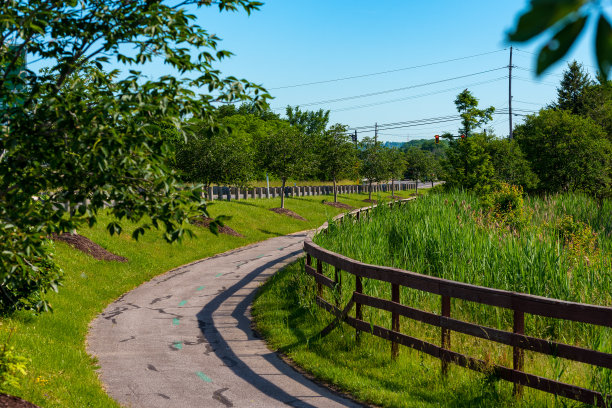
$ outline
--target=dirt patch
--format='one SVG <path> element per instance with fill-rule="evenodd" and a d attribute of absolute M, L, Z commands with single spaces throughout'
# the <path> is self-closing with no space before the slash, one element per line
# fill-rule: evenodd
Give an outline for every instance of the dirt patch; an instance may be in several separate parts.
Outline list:
<path fill-rule="evenodd" d="M 387 198 L 394 199 L 402 199 L 402 197 L 393 195 L 392 195 Z"/>
<path fill-rule="evenodd" d="M 377 200 L 365 199 L 362 201 L 364 202 L 376 204 L 379 202 Z"/>
<path fill-rule="evenodd" d="M 343 209 L 352 210 L 355 208 L 351 206 L 350 205 L 338 202 L 335 202 L 323 201 L 323 204 L 328 205 L 333 207 Z"/>
<path fill-rule="evenodd" d="M 214 219 L 202 216 L 190 218 L 190 222 L 196 226 L 208 228 L 210 224 Z M 245 237 L 226 225 L 223 226 L 218 228 L 219 233 L 239 237 Z"/>
<path fill-rule="evenodd" d="M 60 234 L 52 234 L 51 238 L 54 240 L 65 242 L 74 248 L 83 252 L 99 260 L 123 262 L 127 262 L 128 258 L 111 253 L 99 245 L 87 238 L 78 234 L 66 233 Z"/>
<path fill-rule="evenodd" d="M 298 214 L 290 210 L 282 208 L 272 208 L 269 210 L 279 214 L 289 216 L 296 219 L 303 221 L 307 221 L 307 220 Z"/>
<path fill-rule="evenodd" d="M 0 408 L 40 408 L 33 404 L 18 397 L 12 396 L 5 394 L 0 394 Z"/>

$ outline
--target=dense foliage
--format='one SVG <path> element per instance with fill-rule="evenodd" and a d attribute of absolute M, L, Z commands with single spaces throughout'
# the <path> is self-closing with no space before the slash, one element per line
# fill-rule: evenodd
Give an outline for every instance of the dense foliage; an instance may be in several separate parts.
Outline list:
<path fill-rule="evenodd" d="M 146 1 L 93 0 L 58 2 L 46 0 L 11 0 L 0 3 L 0 186 L 0 286 L 4 298 L 2 306 L 14 299 L 13 307 L 30 307 L 41 311 L 49 306 L 43 298 L 17 302 L 28 297 L 24 292 L 33 291 L 41 295 L 48 289 L 55 288 L 59 276 L 53 267 L 42 266 L 53 262 L 44 249 L 43 241 L 48 234 L 70 231 L 83 224 L 95 225 L 100 210 L 108 206 L 115 219 L 108 224 L 109 233 L 121 232 L 121 219 L 141 222 L 132 235 L 136 238 L 149 228 L 161 228 L 167 241 L 177 240 L 184 234 L 183 223 L 193 211 L 206 212 L 199 195 L 181 191 L 174 173 L 167 166 L 173 152 L 170 143 L 156 123 L 166 122 L 178 129 L 185 117 L 198 118 L 210 126 L 214 125 L 213 106 L 214 101 L 250 100 L 254 97 L 258 103 L 268 95 L 261 87 L 232 77 L 224 78 L 211 66 L 215 61 L 229 56 L 230 52 L 216 49 L 219 38 L 197 25 L 188 10 L 213 5 L 211 1 L 187 0 L 178 4 L 162 0 Z M 137 68 L 150 62 L 165 63 L 173 73 L 149 80 Z M 221 10 L 256 10 L 261 3 L 247 0 L 221 0 L 214 2 Z M 25 67 L 26 56 L 48 68 L 37 73 Z M 120 67 L 130 67 L 128 72 L 106 69 L 110 60 Z M 208 93 L 197 96 L 191 89 L 206 89 Z"/>

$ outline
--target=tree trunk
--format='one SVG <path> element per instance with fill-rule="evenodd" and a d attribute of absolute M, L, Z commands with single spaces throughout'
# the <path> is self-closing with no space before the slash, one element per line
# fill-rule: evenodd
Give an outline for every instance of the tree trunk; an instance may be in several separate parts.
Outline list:
<path fill-rule="evenodd" d="M 284 176 L 282 179 L 281 197 L 281 208 L 284 208 L 285 190 L 285 187 L 286 179 Z"/>
<path fill-rule="evenodd" d="M 337 192 L 336 179 L 334 176 L 333 181 L 334 198 L 334 201 L 336 204 L 337 200 Z"/>
<path fill-rule="evenodd" d="M 373 181 L 369 180 L 369 199 L 371 202 L 372 198 L 372 182 Z"/>

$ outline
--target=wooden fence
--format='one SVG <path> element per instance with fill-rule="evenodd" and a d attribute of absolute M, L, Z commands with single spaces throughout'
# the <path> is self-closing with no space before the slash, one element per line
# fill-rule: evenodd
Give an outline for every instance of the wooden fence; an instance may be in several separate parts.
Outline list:
<path fill-rule="evenodd" d="M 525 314 L 535 315 L 603 326 L 612 328 L 612 308 L 571 302 L 473 285 L 429 276 L 394 268 L 365 264 L 325 249 L 307 239 L 303 245 L 307 255 L 305 271 L 315 279 L 317 286 L 316 303 L 357 330 L 357 340 L 360 332 L 366 332 L 390 341 L 392 358 L 396 358 L 400 344 L 426 353 L 442 361 L 442 373 L 446 374 L 450 363 L 481 372 L 495 373 L 500 378 L 514 383 L 515 395 L 521 395 L 523 385 L 579 401 L 604 407 L 612 406 L 612 396 L 588 389 L 531 374 L 524 371 L 524 350 L 531 351 L 605 368 L 612 369 L 612 354 L 538 338 L 525 335 Z M 513 310 L 513 331 L 509 332 L 451 318 L 451 302 L 452 298 Z M 489 363 L 451 350 L 451 335 L 453 331 L 513 347 L 513 368 Z M 400 286 L 440 295 L 441 311 L 439 315 L 400 304 Z M 402 316 L 440 328 L 440 346 L 430 343 L 400 332 L 400 316 Z M 323 287 L 338 291 L 341 284 L 339 277 L 340 271 L 345 271 L 355 276 L 355 289 L 347 305 L 341 310 L 338 296 L 334 306 L 322 298 Z M 391 301 L 363 294 L 363 278 L 387 282 L 391 285 Z M 363 306 L 380 309 L 391 313 L 391 329 L 363 321 Z M 340 222 L 359 220 L 370 211 L 370 207 L 353 211 L 337 218 Z M 335 267 L 334 280 L 323 274 L 323 263 Z M 355 316 L 349 315 L 353 303 L 355 307 Z M 401 205 L 410 200 L 403 200 L 395 205 Z"/>
<path fill-rule="evenodd" d="M 260 187 L 244 189 L 233 187 L 216 186 L 208 188 L 207 194 L 208 200 L 236 200 L 261 198 L 271 198 L 280 197 L 282 191 L 282 187 Z M 324 186 L 285 186 L 285 197 L 316 196 L 333 194 L 333 185 L 326 185 Z M 363 185 L 337 185 L 338 194 L 348 194 L 367 193 L 369 188 L 367 184 Z M 396 181 L 394 191 L 407 191 L 416 189 L 416 182 L 403 183 L 399 185 Z M 372 184 L 372 193 L 381 192 L 391 192 L 391 184 Z"/>

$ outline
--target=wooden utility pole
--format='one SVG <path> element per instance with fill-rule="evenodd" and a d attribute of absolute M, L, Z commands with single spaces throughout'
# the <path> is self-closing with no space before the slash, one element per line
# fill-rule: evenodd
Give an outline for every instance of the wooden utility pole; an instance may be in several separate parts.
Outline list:
<path fill-rule="evenodd" d="M 375 136 L 374 134 L 375 142 L 375 146 L 377 142 L 378 129 L 377 131 L 377 123 L 375 123 Z"/>
<path fill-rule="evenodd" d="M 508 103 L 509 107 L 509 139 L 513 139 L 513 134 L 512 113 L 512 94 L 511 90 L 512 78 L 512 53 L 513 49 L 514 48 L 510 47 L 510 53 L 508 69 L 509 67 L 509 99 Z"/>

